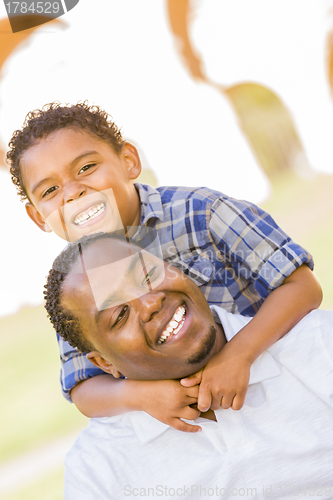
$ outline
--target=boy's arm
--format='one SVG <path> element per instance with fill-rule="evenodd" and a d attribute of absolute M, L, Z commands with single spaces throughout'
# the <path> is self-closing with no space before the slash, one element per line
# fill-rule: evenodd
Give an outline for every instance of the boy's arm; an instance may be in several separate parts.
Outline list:
<path fill-rule="evenodd" d="M 210 407 L 215 410 L 220 406 L 225 409 L 231 407 L 236 410 L 243 406 L 250 374 L 250 368 L 255 359 L 265 350 L 282 337 L 299 321 L 309 312 L 320 305 L 322 298 L 322 290 L 316 278 L 312 272 L 306 265 L 302 265 L 287 278 L 280 287 L 271 292 L 253 319 L 229 341 L 218 355 L 214 356 L 204 369 L 202 373 L 188 379 L 183 379 L 182 384 L 188 386 L 201 381 L 198 402 L 198 408 L 203 411 Z"/>
<path fill-rule="evenodd" d="M 236 311 L 247 316 L 254 316 L 253 320 L 236 335 L 223 349 L 217 357 L 212 358 L 204 370 L 198 398 L 198 408 L 203 412 L 207 407 L 216 408 L 221 407 L 239 409 L 243 405 L 248 385 L 251 364 L 266 348 L 284 335 L 308 312 L 320 304 L 322 296 L 320 286 L 311 271 L 313 264 L 311 255 L 287 235 L 267 212 L 248 202 L 237 200 L 222 195 L 214 201 L 210 209 L 208 236 L 217 262 L 219 282 L 230 292 L 226 296 L 229 308 L 231 296 L 235 302 Z M 195 383 L 200 383 L 202 372 L 195 377 L 183 380 L 182 384 L 188 387 Z M 208 393 L 211 386 L 213 391 Z"/>
<path fill-rule="evenodd" d="M 189 405 L 197 403 L 198 387 L 185 388 L 177 381 L 172 380 L 152 381 L 138 381 L 115 378 L 111 375 L 103 374 L 86 380 L 76 385 L 71 392 L 71 398 L 81 413 L 89 417 L 107 417 L 138 410 L 145 411 L 153 417 L 174 428 L 186 432 L 197 432 L 202 429 L 198 426 L 189 424 L 182 421 L 181 419 L 193 420 L 199 416 L 200 412 Z"/>
<path fill-rule="evenodd" d="M 186 432 L 196 432 L 202 429 L 198 426 L 188 424 L 179 419 L 194 420 L 201 412 L 189 406 L 197 403 L 198 387 L 185 388 L 177 381 L 166 380 L 162 381 L 130 381 L 126 379 L 119 379 L 107 374 L 88 360 L 86 355 L 73 348 L 57 334 L 62 364 L 61 371 L 61 383 L 63 393 L 66 399 L 73 401 L 81 413 L 88 417 L 98 417 L 113 416 L 131 411 L 140 410 L 145 411 L 155 418 L 178 430 Z"/>

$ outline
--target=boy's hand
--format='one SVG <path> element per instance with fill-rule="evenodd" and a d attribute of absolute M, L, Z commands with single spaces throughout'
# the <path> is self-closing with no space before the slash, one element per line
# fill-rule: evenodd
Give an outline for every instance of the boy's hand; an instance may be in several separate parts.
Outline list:
<path fill-rule="evenodd" d="M 199 386 L 195 385 L 190 387 L 183 387 L 179 381 L 171 380 L 163 380 L 161 381 L 137 381 L 137 389 L 141 400 L 140 409 L 146 412 L 158 420 L 178 430 L 185 432 L 197 432 L 201 430 L 200 426 L 188 424 L 179 419 L 183 418 L 190 420 L 194 420 L 200 415 L 200 411 L 189 406 L 197 403 L 198 399 Z"/>
<path fill-rule="evenodd" d="M 203 370 L 200 371 L 190 377 L 180 380 L 183 386 L 190 387 L 194 384 L 200 384 L 198 400 L 198 409 L 202 412 L 206 411 L 210 408 L 214 410 L 218 409 L 220 406 L 224 409 L 231 408 L 235 410 L 241 409 L 244 403 L 249 381 L 251 362 L 243 355 L 234 354 L 232 349 L 228 349 L 229 345 L 227 343 L 220 353 L 212 357 Z"/>

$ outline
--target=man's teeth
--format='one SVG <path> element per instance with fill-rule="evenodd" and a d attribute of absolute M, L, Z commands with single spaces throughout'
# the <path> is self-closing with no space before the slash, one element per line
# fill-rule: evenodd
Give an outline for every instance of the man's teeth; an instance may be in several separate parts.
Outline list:
<path fill-rule="evenodd" d="M 79 225 L 81 225 L 100 214 L 104 209 L 105 208 L 105 204 L 103 203 L 99 203 L 101 204 L 94 205 L 85 211 L 77 215 L 74 220 L 74 224 Z"/>
<path fill-rule="evenodd" d="M 182 327 L 185 321 L 185 315 L 186 311 L 184 306 L 179 306 L 175 312 L 174 316 L 165 329 L 159 339 L 158 342 L 160 344 L 164 343 L 167 338 L 172 334 L 173 335 L 177 335 L 180 330 Z"/>

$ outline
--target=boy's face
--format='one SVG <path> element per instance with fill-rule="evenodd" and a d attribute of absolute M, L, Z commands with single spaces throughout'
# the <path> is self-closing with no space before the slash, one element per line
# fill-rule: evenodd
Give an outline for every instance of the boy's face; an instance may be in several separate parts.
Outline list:
<path fill-rule="evenodd" d="M 116 230 L 125 227 L 140 225 L 140 204 L 138 195 L 131 181 L 140 175 L 141 167 L 140 161 L 136 148 L 127 142 L 117 155 L 111 146 L 97 137 L 85 131 L 71 128 L 66 128 L 55 132 L 40 140 L 23 154 L 21 160 L 22 179 L 31 203 L 27 203 L 26 210 L 31 219 L 44 231 L 53 231 L 66 240 L 74 241 L 87 233 Z"/>

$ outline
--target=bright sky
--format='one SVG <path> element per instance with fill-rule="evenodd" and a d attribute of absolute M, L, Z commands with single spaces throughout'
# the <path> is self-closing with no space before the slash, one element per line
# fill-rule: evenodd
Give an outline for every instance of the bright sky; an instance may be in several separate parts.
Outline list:
<path fill-rule="evenodd" d="M 139 144 L 160 185 L 210 186 L 232 196 L 260 203 L 269 195 L 269 185 L 256 163 L 239 129 L 229 104 L 213 88 L 192 81 L 180 60 L 168 24 L 165 0 L 80 0 L 79 5 L 60 19 L 68 25 L 61 29 L 48 25 L 41 27 L 26 46 L 12 56 L 5 65 L 0 84 L 0 139 L 5 149 L 13 130 L 20 127 L 27 112 L 50 101 L 76 102 L 82 98 L 103 106 L 123 129 L 124 136 Z M 325 71 L 325 37 L 330 21 L 328 13 L 331 2 L 326 0 L 195 0 L 196 16 L 193 24 L 192 35 L 196 48 L 202 55 L 208 74 L 214 81 L 228 85 L 242 81 L 254 81 L 268 86 L 278 93 L 292 112 L 311 164 L 315 170 L 333 172 L 333 103 L 330 96 Z M 53 235 L 42 233 L 26 216 L 6 173 L 0 171 L 0 194 L 3 201 L 2 281 L 0 316 L 14 312 L 19 305 L 41 303 L 45 277 L 53 259 L 65 244 Z M 5 17 L 5 7 L 0 3 L 0 17 Z"/>

